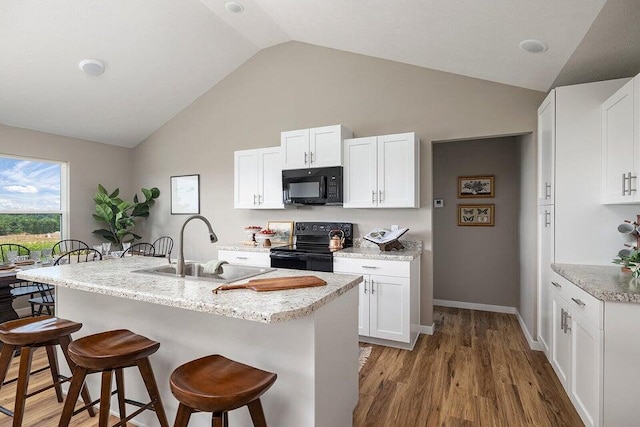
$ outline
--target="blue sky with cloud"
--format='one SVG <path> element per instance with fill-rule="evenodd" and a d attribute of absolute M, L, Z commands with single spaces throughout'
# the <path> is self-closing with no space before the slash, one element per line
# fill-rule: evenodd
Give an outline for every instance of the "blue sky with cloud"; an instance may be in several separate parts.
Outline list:
<path fill-rule="evenodd" d="M 57 163 L 40 162 L 0 157 L 0 212 L 5 211 L 55 211 L 60 209 L 61 166 Z"/>

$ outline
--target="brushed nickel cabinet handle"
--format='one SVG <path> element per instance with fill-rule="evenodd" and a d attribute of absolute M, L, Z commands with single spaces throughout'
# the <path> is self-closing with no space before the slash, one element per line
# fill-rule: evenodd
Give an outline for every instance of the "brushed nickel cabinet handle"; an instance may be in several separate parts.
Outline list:
<path fill-rule="evenodd" d="M 587 306 L 586 305 L 582 300 L 574 298 L 571 298 L 575 303 L 581 307 Z"/>
<path fill-rule="evenodd" d="M 544 227 L 546 228 L 550 226 L 551 224 L 551 212 L 546 210 L 545 211 L 545 222 Z"/>
<path fill-rule="evenodd" d="M 375 291 L 374 286 L 374 280 L 371 280 L 371 294 L 374 294 Z"/>
<path fill-rule="evenodd" d="M 375 203 L 375 191 L 372 191 L 372 204 Z"/>
<path fill-rule="evenodd" d="M 627 177 L 626 174 L 623 173 L 622 176 L 622 196 L 625 196 L 627 191 L 626 188 L 626 181 Z"/>
<path fill-rule="evenodd" d="M 256 205 L 256 199 L 257 195 L 255 193 L 253 196 L 253 205 Z"/>
<path fill-rule="evenodd" d="M 550 199 L 551 197 L 551 185 L 549 182 L 545 182 L 545 199 Z"/>
<path fill-rule="evenodd" d="M 628 191 L 630 196 L 632 194 L 630 193 L 636 192 L 636 189 L 632 187 L 631 180 L 634 179 L 634 180 L 638 177 L 631 174 L 633 173 L 629 172 L 628 172 L 629 189 Z"/>
<path fill-rule="evenodd" d="M 572 318 L 568 311 L 565 311 L 565 333 L 570 333 L 572 330 L 570 324 L 571 318 Z"/>
<path fill-rule="evenodd" d="M 313 155 L 315 154 L 312 152 L 310 152 L 310 164 L 313 164 L 314 162 Z"/>
<path fill-rule="evenodd" d="M 379 199 L 378 197 L 379 202 L 382 202 L 383 200 L 383 194 L 382 190 L 379 190 Z"/>
<path fill-rule="evenodd" d="M 249 257 L 237 256 L 236 255 L 236 259 L 243 260 L 247 260 L 248 258 Z"/>
<path fill-rule="evenodd" d="M 557 288 L 561 288 L 562 286 L 556 282 L 552 282 L 554 281 L 550 282 Z"/>
<path fill-rule="evenodd" d="M 565 317 L 566 313 L 564 309 L 561 308 L 561 312 L 560 327 L 561 330 L 565 331 Z"/>
<path fill-rule="evenodd" d="M 305 166 L 307 164 L 307 160 L 308 154 L 306 151 L 304 154 L 304 162 Z"/>
<path fill-rule="evenodd" d="M 367 286 L 368 282 L 365 278 L 364 283 L 364 293 L 366 294 L 368 291 Z"/>
<path fill-rule="evenodd" d="M 369 269 L 376 269 L 379 267 L 373 266 L 371 266 L 363 265 L 362 268 Z"/>

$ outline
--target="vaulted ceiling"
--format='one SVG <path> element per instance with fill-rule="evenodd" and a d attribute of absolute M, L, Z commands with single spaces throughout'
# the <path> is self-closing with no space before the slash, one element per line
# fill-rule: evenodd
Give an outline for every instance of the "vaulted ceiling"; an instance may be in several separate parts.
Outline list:
<path fill-rule="evenodd" d="M 129 147 L 135 146 L 261 49 L 290 40 L 294 40 L 542 91 L 549 88 L 587 32 L 606 0 L 495 0 L 489 1 L 465 0 L 238 0 L 246 9 L 239 15 L 227 11 L 223 0 L 1 0 L 0 10 L 0 123 Z M 107 71 L 101 76 L 89 76 L 79 70 L 78 62 L 86 57 L 105 61 Z M 549 51 L 531 55 L 517 47 L 520 40 L 539 38 L 549 45 Z"/>

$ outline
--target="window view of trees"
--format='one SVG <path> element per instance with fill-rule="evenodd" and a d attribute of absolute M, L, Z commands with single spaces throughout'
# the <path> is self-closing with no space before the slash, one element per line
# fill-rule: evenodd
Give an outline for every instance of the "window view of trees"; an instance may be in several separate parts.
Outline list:
<path fill-rule="evenodd" d="M 47 234 L 60 232 L 60 214 L 0 214 L 0 236 L 5 236 L 15 234 Z"/>

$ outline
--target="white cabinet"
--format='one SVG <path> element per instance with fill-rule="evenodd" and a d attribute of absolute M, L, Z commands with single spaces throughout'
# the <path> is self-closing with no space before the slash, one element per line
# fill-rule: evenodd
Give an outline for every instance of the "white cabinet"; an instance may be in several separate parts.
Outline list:
<path fill-rule="evenodd" d="M 361 340 L 380 344 L 412 349 L 418 335 L 417 331 L 419 323 L 419 257 L 411 261 L 394 261 L 361 259 L 334 257 L 334 272 L 363 275 L 363 281 L 359 287 L 358 329 Z"/>
<path fill-rule="evenodd" d="M 238 151 L 234 152 L 234 208 L 239 209 L 283 209 L 282 190 L 282 176 L 280 147 Z"/>
<path fill-rule="evenodd" d="M 554 204 L 555 194 L 555 156 L 556 134 L 556 91 L 552 90 L 543 102 L 538 109 L 538 205 L 550 205 Z"/>
<path fill-rule="evenodd" d="M 640 203 L 640 195 L 638 189 L 638 174 L 640 170 L 640 139 L 639 130 L 640 114 L 638 108 L 640 85 L 640 77 L 636 77 L 621 88 L 602 104 L 602 204 Z"/>
<path fill-rule="evenodd" d="M 555 220 L 554 213 L 555 210 L 553 205 L 539 206 L 538 223 L 538 300 L 538 340 L 542 346 L 545 354 L 549 355 L 551 339 L 551 327 L 552 323 L 551 314 L 551 304 L 552 304 L 550 292 L 551 274 L 551 265 L 554 261 L 554 224 Z"/>
<path fill-rule="evenodd" d="M 420 207 L 419 196 L 419 178 L 420 142 L 415 133 L 400 134 L 350 139 L 344 142 L 344 180 L 343 184 L 344 194 L 344 208 L 416 208 Z"/>
<path fill-rule="evenodd" d="M 603 316 L 603 303 L 555 273 L 552 273 L 552 281 L 549 285 L 552 302 L 552 323 L 551 362 L 553 368 L 585 425 L 591 427 L 602 425 L 603 391 L 603 375 L 604 371 L 603 358 L 604 347 Z"/>
<path fill-rule="evenodd" d="M 264 267 L 270 267 L 270 252 L 241 251 L 220 249 L 218 252 L 218 260 L 223 260 L 228 262 L 231 264 L 237 264 Z"/>
<path fill-rule="evenodd" d="M 314 167 L 323 167 L 342 166 L 342 144 L 344 139 L 352 138 L 353 132 L 341 125 L 333 125 L 322 127 L 282 132 L 281 137 L 282 159 L 282 169 L 286 170 L 307 168 Z"/>

